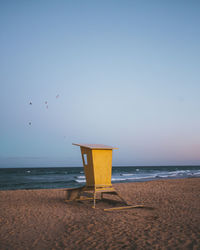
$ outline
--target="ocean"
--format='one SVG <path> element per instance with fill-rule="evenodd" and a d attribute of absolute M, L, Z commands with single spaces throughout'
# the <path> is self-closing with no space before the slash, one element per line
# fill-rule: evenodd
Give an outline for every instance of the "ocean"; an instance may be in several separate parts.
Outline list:
<path fill-rule="evenodd" d="M 79 187 L 85 185 L 86 180 L 85 179 L 84 171 L 83 167 L 52 167 L 50 168 L 0 168 L 0 190 L 7 190 L 30 189 L 51 189 L 60 188 Z M 187 178 L 191 178 L 200 177 L 200 166 L 146 166 L 123 167 L 112 167 L 112 183 L 129 182 L 141 182 L 153 180 L 164 179 Z"/>

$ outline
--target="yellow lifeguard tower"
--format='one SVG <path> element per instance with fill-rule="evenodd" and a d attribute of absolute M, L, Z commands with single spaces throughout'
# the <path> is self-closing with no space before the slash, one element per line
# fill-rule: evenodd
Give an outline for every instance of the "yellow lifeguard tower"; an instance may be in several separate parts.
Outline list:
<path fill-rule="evenodd" d="M 80 146 L 85 175 L 86 177 L 86 186 L 80 188 L 68 189 L 66 191 L 66 201 L 77 200 L 82 200 L 93 199 L 93 206 L 95 209 L 97 194 L 99 193 L 101 194 L 100 198 L 102 199 L 105 193 L 109 194 L 116 195 L 127 205 L 126 201 L 122 198 L 112 186 L 111 182 L 112 170 L 112 153 L 113 147 L 100 144 L 77 144 L 73 143 L 73 145 Z"/>

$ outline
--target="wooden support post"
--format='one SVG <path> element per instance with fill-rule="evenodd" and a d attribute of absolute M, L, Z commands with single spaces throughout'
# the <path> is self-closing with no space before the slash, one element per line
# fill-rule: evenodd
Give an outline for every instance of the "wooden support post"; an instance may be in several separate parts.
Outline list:
<path fill-rule="evenodd" d="M 145 206 L 143 205 L 134 205 L 136 206 L 132 205 L 128 205 L 130 206 L 118 207 L 116 207 L 104 209 L 104 211 L 109 211 L 118 210 L 122 210 L 136 208 L 145 208 Z"/>
<path fill-rule="evenodd" d="M 94 201 L 93 208 L 95 208 L 96 204 L 96 189 L 94 192 Z"/>

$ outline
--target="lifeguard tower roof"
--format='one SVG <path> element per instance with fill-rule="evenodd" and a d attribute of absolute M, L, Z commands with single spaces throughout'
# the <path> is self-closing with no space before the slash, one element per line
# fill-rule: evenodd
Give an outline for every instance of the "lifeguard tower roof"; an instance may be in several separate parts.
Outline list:
<path fill-rule="evenodd" d="M 87 148 L 92 149 L 118 149 L 111 146 L 100 144 L 81 144 L 71 143 L 74 145 Z"/>

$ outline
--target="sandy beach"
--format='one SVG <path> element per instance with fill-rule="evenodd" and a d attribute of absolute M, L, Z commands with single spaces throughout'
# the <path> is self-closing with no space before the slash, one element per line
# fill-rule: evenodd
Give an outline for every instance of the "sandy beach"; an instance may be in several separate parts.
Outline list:
<path fill-rule="evenodd" d="M 91 202 L 87 201 L 83 202 L 76 202 L 64 203 L 65 195 L 64 189 L 0 191 L 0 249 L 111 249 L 200 249 L 200 178 L 191 178 L 189 179 L 163 180 L 139 183 L 130 183 L 116 184 L 114 186 L 129 204 L 143 204 L 147 208 L 140 208 L 121 211 L 104 212 L 103 208 L 123 205 L 117 202 L 97 201 L 97 209 L 93 209 Z"/>

